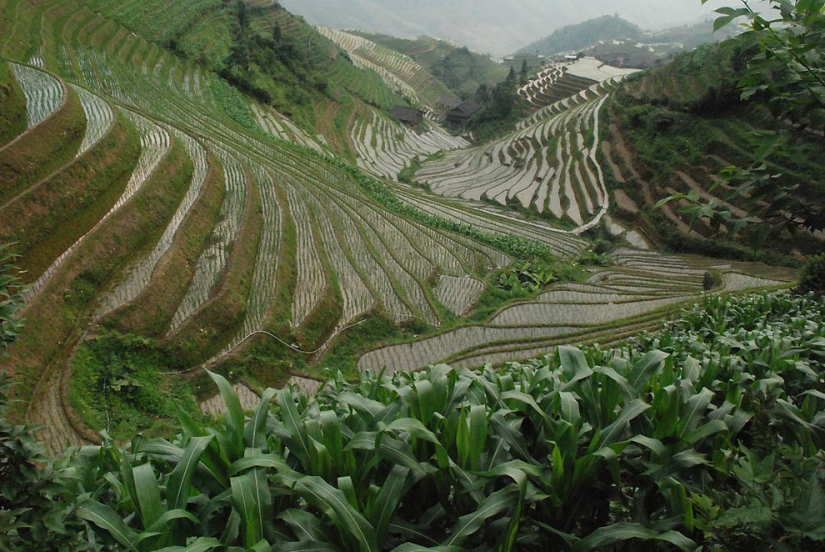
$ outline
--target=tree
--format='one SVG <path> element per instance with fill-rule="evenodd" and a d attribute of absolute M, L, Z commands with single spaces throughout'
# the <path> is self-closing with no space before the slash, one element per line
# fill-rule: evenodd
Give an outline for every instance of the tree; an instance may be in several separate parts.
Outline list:
<path fill-rule="evenodd" d="M 778 15 L 774 20 L 753 9 L 748 0 L 740 0 L 744 7 L 737 9 L 726 7 L 715 10 L 723 16 L 714 21 L 714 29 L 719 29 L 742 17 L 747 20 L 743 25 L 747 30 L 741 37 L 758 48 L 758 52 L 750 59 L 744 76 L 740 82 L 743 99 L 755 98 L 762 101 L 776 117 L 787 119 L 799 126 L 809 126 L 817 130 L 825 129 L 825 58 L 822 54 L 825 49 L 825 0 L 770 0 L 771 8 L 767 13 Z"/>
<path fill-rule="evenodd" d="M 677 194 L 663 200 L 659 205 L 674 199 L 686 199 L 691 203 L 684 209 L 696 217 L 706 217 L 714 225 L 735 234 L 745 229 L 755 247 L 785 230 L 792 232 L 802 228 L 810 231 L 825 230 L 825 206 L 820 198 L 794 184 L 781 184 L 780 175 L 771 169 L 770 159 L 784 148 L 789 131 L 802 132 L 811 130 L 810 139 L 819 140 L 816 133 L 825 129 L 825 46 L 825 0 L 770 0 L 770 9 L 764 12 L 755 11 L 748 0 L 741 0 L 742 8 L 722 7 L 715 11 L 721 15 L 713 24 L 716 31 L 743 17 L 746 30 L 739 38 L 753 51 L 739 84 L 742 99 L 757 102 L 775 117 L 779 131 L 758 131 L 758 145 L 750 167 L 726 167 L 714 187 L 724 183 L 730 190 L 724 200 L 748 211 L 748 217 L 738 217 L 720 200 L 703 201 L 697 194 Z"/>

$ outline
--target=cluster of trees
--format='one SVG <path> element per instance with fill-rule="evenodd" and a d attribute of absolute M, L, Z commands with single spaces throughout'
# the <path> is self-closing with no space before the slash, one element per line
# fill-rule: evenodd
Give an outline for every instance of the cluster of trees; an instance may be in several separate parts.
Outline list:
<path fill-rule="evenodd" d="M 232 43 L 229 54 L 219 72 L 226 79 L 242 91 L 264 102 L 288 111 L 286 104 L 303 104 L 309 101 L 307 90 L 326 92 L 327 82 L 316 70 L 311 51 L 311 43 L 300 44 L 293 38 L 284 34 L 279 26 L 275 26 L 270 35 L 265 35 L 252 29 L 250 19 L 250 7 L 242 0 L 236 0 L 230 11 L 232 15 Z"/>
<path fill-rule="evenodd" d="M 519 80 L 513 67 L 505 79 L 492 87 L 483 84 L 479 86 L 474 97 L 481 107 L 471 118 L 467 128 L 472 131 L 477 140 L 482 141 L 498 136 L 513 126 L 524 115 L 526 107 L 518 94 Z"/>

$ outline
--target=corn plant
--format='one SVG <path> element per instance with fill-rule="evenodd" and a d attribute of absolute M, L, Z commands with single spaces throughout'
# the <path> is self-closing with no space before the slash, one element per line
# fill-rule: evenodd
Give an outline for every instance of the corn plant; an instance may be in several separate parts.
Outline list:
<path fill-rule="evenodd" d="M 229 381 L 211 373 L 227 405 L 227 413 L 216 425 L 205 425 L 181 413 L 182 433 L 173 441 L 138 437 L 121 449 L 105 436 L 101 446 L 79 448 L 53 468 L 61 492 L 50 516 L 101 546 L 138 550 L 276 549 L 281 550 L 558 550 L 710 549 L 748 546 L 761 540 L 813 549 L 824 540 L 825 504 L 822 435 L 825 424 L 825 385 L 820 364 L 824 351 L 822 306 L 813 299 L 766 295 L 740 301 L 710 299 L 661 332 L 619 349 L 561 347 L 546 358 L 477 372 L 440 365 L 418 373 L 367 374 L 355 383 L 336 375 L 315 398 L 287 389 L 265 391 L 257 408 L 245 415 Z M 714 337 L 695 318 L 704 311 Z"/>

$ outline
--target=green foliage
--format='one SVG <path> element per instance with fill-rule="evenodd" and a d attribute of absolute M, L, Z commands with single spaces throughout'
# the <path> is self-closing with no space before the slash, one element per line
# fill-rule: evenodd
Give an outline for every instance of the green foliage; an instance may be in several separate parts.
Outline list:
<path fill-rule="evenodd" d="M 514 263 L 505 269 L 500 271 L 496 279 L 496 286 L 506 291 L 519 288 L 529 293 L 534 293 L 540 290 L 555 281 L 556 277 L 553 271 L 555 267 L 549 263 L 538 260 L 527 260 Z"/>
<path fill-rule="evenodd" d="M 756 99 L 780 121 L 788 121 L 799 127 L 810 127 L 821 131 L 825 126 L 825 59 L 821 56 L 825 43 L 825 2 L 818 0 L 774 0 L 769 3 L 779 18 L 769 19 L 754 11 L 745 0 L 741 9 L 726 7 L 715 10 L 722 15 L 715 23 L 715 28 L 722 28 L 741 16 L 747 18 L 748 31 L 738 40 L 759 49 L 750 59 L 739 82 L 742 99 Z M 767 238 L 800 228 L 816 231 L 825 229 L 825 211 L 822 206 L 821 190 L 799 189 L 799 183 L 786 183 L 778 178 L 782 175 L 768 164 L 778 150 L 783 149 L 784 135 L 772 130 L 759 133 L 759 141 L 750 166 L 743 168 L 732 166 L 722 172 L 720 180 L 731 187 L 724 200 L 742 205 L 749 211 L 746 217 L 734 216 L 728 206 L 717 200 L 706 201 L 694 195 L 677 194 L 667 199 L 687 199 L 690 203 L 688 210 L 694 217 L 705 216 L 717 227 L 732 233 L 747 230 L 754 247 L 760 247 Z"/>
<path fill-rule="evenodd" d="M 723 229 L 732 236 L 744 230 L 749 237 L 752 247 L 757 250 L 769 239 L 779 236 L 784 232 L 795 233 L 802 229 L 813 231 L 825 229 L 825 209 L 822 202 L 825 191 L 817 184 L 802 186 L 797 182 L 784 176 L 770 159 L 788 158 L 790 148 L 787 134 L 770 131 L 754 131 L 752 135 L 756 147 L 752 165 L 744 169 L 731 165 L 722 170 L 709 191 L 726 190 L 721 199 L 713 198 L 707 201 L 694 191 L 687 194 L 674 194 L 661 201 L 658 205 L 677 199 L 687 200 L 688 204 L 681 210 L 691 215 L 694 221 L 700 217 L 708 221 L 714 229 Z M 731 204 L 745 210 L 746 216 L 737 215 L 731 208 Z"/>
<path fill-rule="evenodd" d="M 23 322 L 15 316 L 22 304 L 22 298 L 24 290 L 18 276 L 18 270 L 12 263 L 17 256 L 10 252 L 11 244 L 0 244 L 0 354 L 15 340 L 21 328 Z"/>
<path fill-rule="evenodd" d="M 710 488 L 691 491 L 697 527 L 703 532 L 710 550 L 744 550 L 750 547 L 802 550 L 817 550 L 825 536 L 819 531 L 825 519 L 822 492 L 825 467 L 821 453 L 825 431 L 822 424 L 825 401 L 822 360 L 825 346 L 822 323 L 825 306 L 812 296 L 797 297 L 764 294 L 742 299 L 712 297 L 688 311 L 658 334 L 641 338 L 636 344 L 641 350 L 657 347 L 675 356 L 679 362 L 691 363 L 698 369 L 695 375 L 721 399 L 723 410 L 729 410 L 729 404 L 739 405 L 750 414 L 741 434 L 713 456 L 714 482 Z"/>
<path fill-rule="evenodd" d="M 421 164 L 420 160 L 418 156 L 414 156 L 410 161 L 409 165 L 404 167 L 398 174 L 397 178 L 399 182 L 401 182 L 409 184 L 413 184 L 413 178 L 415 174 L 420 168 Z"/>
<path fill-rule="evenodd" d="M 0 372 L 0 551 L 33 550 L 58 550 L 75 551 L 95 549 L 93 536 L 85 533 L 86 528 L 73 517 L 73 473 L 69 470 L 64 471 L 65 463 L 61 460 L 51 460 L 44 453 L 43 447 L 33 435 L 42 426 L 12 425 L 6 421 L 6 410 L 12 383 L 6 372 Z"/>
<path fill-rule="evenodd" d="M 6 144 L 26 129 L 26 110 L 25 99 L 19 86 L 12 77 L 7 63 L 0 57 L 0 145 Z"/>
<path fill-rule="evenodd" d="M 147 339 L 131 335 L 122 335 L 115 333 L 105 333 L 86 343 L 79 348 L 72 365 L 73 373 L 70 397 L 72 404 L 84 414 L 84 419 L 99 431 L 105 430 L 116 439 L 127 439 L 139 432 L 150 434 L 170 434 L 180 408 L 193 413 L 197 408 L 186 384 L 169 371 L 176 367 L 175 360 L 164 350 Z"/>
<path fill-rule="evenodd" d="M 814 551 L 825 539 L 823 410 L 825 399 L 821 360 L 825 350 L 825 306 L 812 298 L 765 294 L 741 300 L 713 296 L 657 333 L 617 350 L 562 348 L 543 359 L 477 372 L 437 365 L 424 372 L 368 375 L 353 383 L 338 376 L 312 399 L 290 389 L 265 391 L 258 407 L 246 417 L 228 380 L 210 373 L 228 407 L 223 420 L 208 428 L 184 414 L 182 434 L 172 441 L 137 436 L 122 450 L 104 435 L 104 444 L 72 451 L 67 458 L 51 465 L 58 500 L 44 500 L 44 508 L 66 524 L 52 535 L 85 540 L 89 548 L 153 550 L 174 546 L 203 551 L 213 548 L 355 550 L 616 550 L 636 547 L 694 550 L 741 550 L 755 546 Z M 3 537 L 17 539 L 21 529 L 13 529 Z"/>
<path fill-rule="evenodd" d="M 432 74 L 443 82 L 455 93 L 461 97 L 475 94 L 480 86 L 493 86 L 507 76 L 507 68 L 491 61 L 489 57 L 472 52 L 466 47 L 461 48 L 451 48 L 439 58 L 431 61 L 429 67 Z M 438 42 L 435 47 L 439 51 L 445 48 L 445 44 Z M 420 59 L 421 55 L 417 55 L 415 59 Z"/>
<path fill-rule="evenodd" d="M 260 130 L 252 115 L 251 111 L 246 103 L 242 94 L 225 80 L 213 74 L 210 81 L 211 90 L 220 105 L 229 117 L 247 129 L 254 130 Z"/>
<path fill-rule="evenodd" d="M 707 140 L 711 135 L 709 123 L 683 112 L 663 106 L 644 104 L 627 107 L 623 112 L 624 123 L 631 131 L 634 144 L 638 149 L 642 160 L 654 170 L 659 181 L 665 182 L 673 172 L 684 165 L 697 165 L 701 163 Z"/>
<path fill-rule="evenodd" d="M 748 29 L 743 38 L 758 46 L 759 51 L 749 61 L 747 70 L 740 82 L 743 98 L 758 97 L 777 118 L 784 118 L 821 130 L 825 127 L 825 61 L 821 54 L 825 46 L 825 0 L 770 0 L 772 11 L 766 12 L 778 17 L 771 19 L 751 7 L 748 2 L 743 0 L 741 8 L 724 7 L 715 11 L 721 14 L 713 26 L 718 29 L 741 17 L 746 18 Z"/>
<path fill-rule="evenodd" d="M 513 126 L 526 115 L 526 105 L 521 100 L 517 92 L 518 84 L 515 71 L 512 66 L 507 77 L 493 87 L 482 85 L 476 90 L 475 99 L 482 106 L 470 119 L 468 128 L 472 131 L 477 141 L 482 142 L 499 136 Z"/>
<path fill-rule="evenodd" d="M 825 293 L 825 253 L 809 258 L 803 267 L 799 277 L 799 282 L 796 289 L 797 293 L 805 294 L 811 292 L 821 296 Z"/>

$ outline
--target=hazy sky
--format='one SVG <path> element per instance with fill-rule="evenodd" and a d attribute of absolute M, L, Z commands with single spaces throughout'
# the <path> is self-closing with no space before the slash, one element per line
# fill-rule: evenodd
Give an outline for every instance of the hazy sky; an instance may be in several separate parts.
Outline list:
<path fill-rule="evenodd" d="M 405 37 L 424 34 L 453 40 L 478 51 L 500 56 L 511 53 L 565 25 L 576 23 L 599 16 L 616 14 L 644 28 L 653 30 L 676 26 L 714 17 L 713 10 L 721 6 L 738 4 L 738 0 L 710 0 L 705 6 L 698 0 L 279 0 L 282 5 L 295 14 L 305 16 L 308 22 L 338 28 L 355 28 Z"/>

